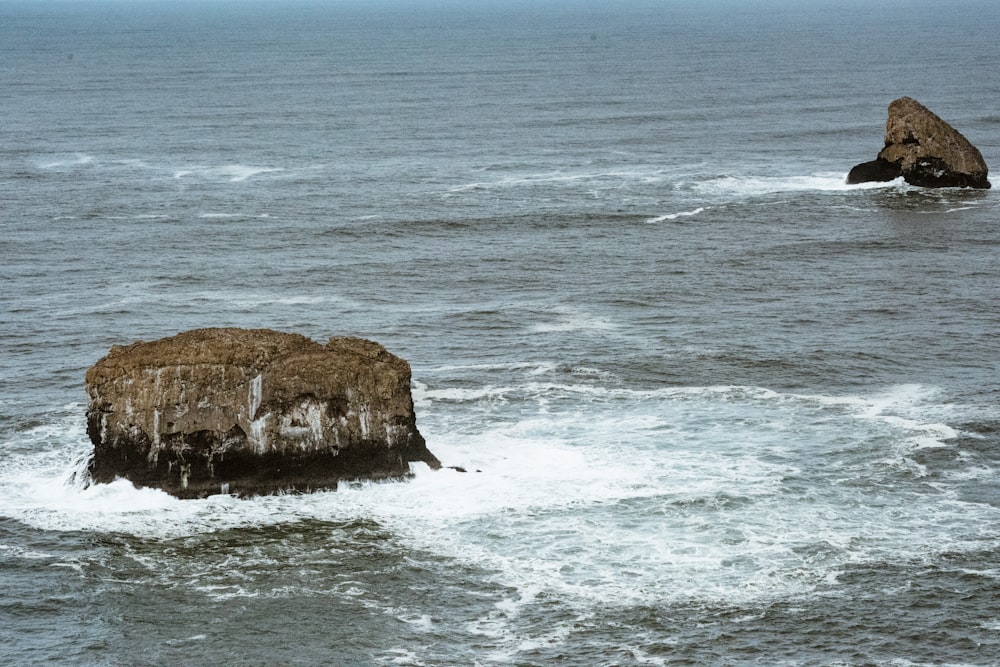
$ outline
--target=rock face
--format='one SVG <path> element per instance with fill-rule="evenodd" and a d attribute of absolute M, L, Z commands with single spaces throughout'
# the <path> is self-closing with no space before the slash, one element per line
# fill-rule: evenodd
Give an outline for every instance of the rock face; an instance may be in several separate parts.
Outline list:
<path fill-rule="evenodd" d="M 875 160 L 857 165 L 849 173 L 847 182 L 852 184 L 873 181 L 888 181 L 902 176 L 909 184 L 926 187 L 956 187 L 989 188 L 988 168 L 979 150 L 961 134 L 918 102 L 908 97 L 902 97 L 889 104 L 884 147 Z"/>
<path fill-rule="evenodd" d="M 341 479 L 381 479 L 407 476 L 410 461 L 422 461 L 435 468 L 440 466 L 416 428 L 411 394 L 409 365 L 374 342 L 356 338 L 332 338 L 325 346 L 298 334 L 229 328 L 195 330 L 153 342 L 114 347 L 85 374 L 88 396 L 87 429 L 95 451 L 88 470 L 93 481 L 101 484 L 123 476 L 139 486 L 157 487 L 179 497 L 200 497 L 216 493 L 248 495 L 335 487 Z"/>

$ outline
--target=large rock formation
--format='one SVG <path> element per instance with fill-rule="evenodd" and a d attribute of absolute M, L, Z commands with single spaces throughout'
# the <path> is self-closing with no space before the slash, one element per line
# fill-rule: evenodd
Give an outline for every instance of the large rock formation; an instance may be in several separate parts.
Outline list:
<path fill-rule="evenodd" d="M 394 478 L 409 474 L 409 461 L 422 461 L 439 468 L 416 427 L 410 388 L 410 366 L 375 342 L 354 338 L 332 338 L 325 346 L 298 334 L 228 328 L 195 330 L 153 342 L 114 347 L 85 374 L 88 396 L 87 429 L 95 451 L 88 470 L 93 481 L 101 484 L 123 476 L 139 486 L 157 487 L 179 497 L 199 497 L 217 493 L 248 495 L 336 487 L 338 480 Z"/>
<path fill-rule="evenodd" d="M 961 134 L 918 102 L 908 97 L 902 97 L 889 104 L 884 147 L 875 160 L 857 165 L 849 173 L 847 182 L 852 184 L 873 181 L 888 181 L 902 176 L 908 184 L 926 187 L 958 187 L 989 188 L 988 169 L 980 151 Z"/>

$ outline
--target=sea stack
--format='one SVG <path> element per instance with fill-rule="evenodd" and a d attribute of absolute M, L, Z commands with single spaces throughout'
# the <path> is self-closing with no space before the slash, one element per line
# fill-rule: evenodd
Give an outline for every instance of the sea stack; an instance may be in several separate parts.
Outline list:
<path fill-rule="evenodd" d="M 138 486 L 158 488 L 183 499 L 221 493 L 243 496 L 336 488 L 339 480 L 401 478 L 409 475 L 409 462 L 421 461 L 436 469 L 440 466 L 417 429 L 410 390 L 411 371 L 408 363 L 374 342 L 354 337 L 334 337 L 325 345 L 300 335 L 263 329 L 214 328 L 189 331 L 156 341 L 114 347 L 86 373 L 87 430 L 95 450 L 88 469 L 92 481 L 100 484 L 124 477 Z"/>
<path fill-rule="evenodd" d="M 862 163 L 852 168 L 847 178 L 849 184 L 877 181 L 889 181 L 901 176 L 908 184 L 925 187 L 955 187 L 990 188 L 991 184 L 987 179 L 988 169 L 980 151 L 960 133 L 917 101 L 908 97 L 902 97 L 889 104 L 884 146 L 874 161 Z"/>

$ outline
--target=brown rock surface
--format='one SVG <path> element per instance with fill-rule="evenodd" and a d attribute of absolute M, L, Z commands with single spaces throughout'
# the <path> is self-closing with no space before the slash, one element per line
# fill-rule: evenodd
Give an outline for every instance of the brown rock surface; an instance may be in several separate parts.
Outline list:
<path fill-rule="evenodd" d="M 886 181 L 901 176 L 910 184 L 925 187 L 958 187 L 989 188 L 988 169 L 980 151 L 960 133 L 921 104 L 909 97 L 902 97 L 889 104 L 884 147 L 875 160 L 855 166 L 848 175 L 848 183 L 859 183 L 869 181 Z"/>
<path fill-rule="evenodd" d="M 139 486 L 157 487 L 179 497 L 199 497 L 219 492 L 249 495 L 336 487 L 340 479 L 377 479 L 407 476 L 410 461 L 422 461 L 439 468 L 416 427 L 411 394 L 409 365 L 374 342 L 356 338 L 333 338 L 325 345 L 296 334 L 264 330 L 221 328 L 195 330 L 152 342 L 115 347 L 86 373 L 88 433 L 95 448 L 89 470 L 92 481 L 102 484 L 123 476 Z"/>

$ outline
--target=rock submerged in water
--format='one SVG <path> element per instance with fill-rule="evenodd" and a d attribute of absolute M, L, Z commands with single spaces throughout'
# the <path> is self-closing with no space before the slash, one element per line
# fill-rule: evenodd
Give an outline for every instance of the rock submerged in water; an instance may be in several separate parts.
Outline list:
<path fill-rule="evenodd" d="M 338 336 L 324 345 L 300 335 L 261 329 L 214 328 L 190 331 L 156 341 L 114 347 L 86 373 L 88 395 L 87 430 L 95 450 L 87 470 L 93 483 L 106 483 L 122 476 L 138 486 L 155 487 L 184 499 L 225 492 L 242 496 L 336 488 L 339 480 L 400 478 L 409 474 L 409 462 L 423 461 L 433 468 L 441 467 L 416 428 L 410 385 L 410 365 L 374 341 Z"/>
<path fill-rule="evenodd" d="M 912 185 L 927 187 L 954 187 L 989 188 L 988 169 L 980 151 L 961 134 L 917 101 L 904 96 L 889 104 L 884 147 L 875 160 L 857 165 L 849 172 L 847 179 L 848 184 L 878 181 L 890 181 L 900 177 Z"/>

